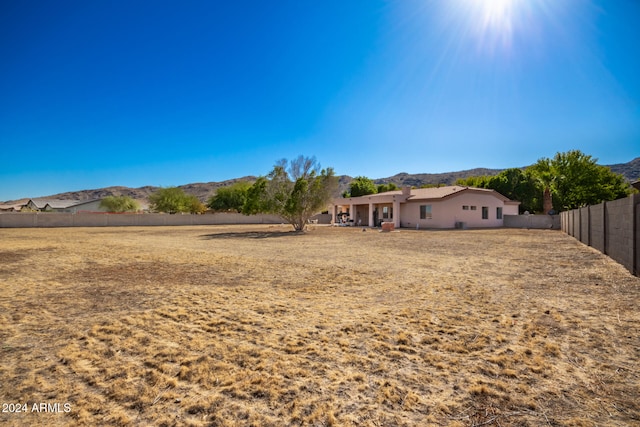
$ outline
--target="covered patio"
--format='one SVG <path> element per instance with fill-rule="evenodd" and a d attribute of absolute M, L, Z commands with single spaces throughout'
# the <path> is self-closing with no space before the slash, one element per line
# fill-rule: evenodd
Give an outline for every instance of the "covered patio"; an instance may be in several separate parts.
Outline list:
<path fill-rule="evenodd" d="M 375 227 L 379 226 L 383 222 L 392 222 L 396 228 L 400 228 L 400 203 L 406 201 L 410 194 L 408 189 L 378 194 L 370 196 L 365 196 L 341 199 L 330 207 L 330 211 L 335 225 L 362 226 Z"/>

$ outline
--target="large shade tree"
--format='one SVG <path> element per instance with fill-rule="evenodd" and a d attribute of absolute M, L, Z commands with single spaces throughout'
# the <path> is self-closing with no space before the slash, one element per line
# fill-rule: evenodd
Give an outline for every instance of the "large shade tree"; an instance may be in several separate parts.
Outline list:
<path fill-rule="evenodd" d="M 288 222 L 298 231 L 304 230 L 309 219 L 326 207 L 337 188 L 338 181 L 332 168 L 321 169 L 315 157 L 306 157 L 302 155 L 290 161 L 284 159 L 278 162 L 267 176 L 258 178 L 254 184 L 248 189 L 245 203 L 243 207 L 243 213 L 247 214 L 268 213 L 279 215 Z"/>
<path fill-rule="evenodd" d="M 598 165 L 596 159 L 577 150 L 572 150 L 564 153 L 557 153 L 552 159 L 546 158 L 539 159 L 537 163 L 531 167 L 531 171 L 539 180 L 543 188 L 543 197 L 545 201 L 544 211 L 548 214 L 549 202 L 553 200 L 553 207 L 557 210 L 567 210 L 626 197 L 630 192 L 630 187 L 625 181 L 624 177 L 611 171 L 608 167 Z"/>

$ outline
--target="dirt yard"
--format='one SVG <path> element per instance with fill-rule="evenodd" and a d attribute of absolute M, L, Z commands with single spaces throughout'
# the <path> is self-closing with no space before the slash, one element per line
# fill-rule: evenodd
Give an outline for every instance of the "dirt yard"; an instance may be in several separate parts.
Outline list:
<path fill-rule="evenodd" d="M 491 230 L 363 232 L 359 229 L 318 227 L 304 234 L 291 233 L 287 226 L 209 226 L 187 227 L 30 229 L 0 229 L 0 424 L 12 426 L 112 425 L 117 426 L 417 426 L 640 426 L 640 280 L 606 257 L 556 230 Z"/>

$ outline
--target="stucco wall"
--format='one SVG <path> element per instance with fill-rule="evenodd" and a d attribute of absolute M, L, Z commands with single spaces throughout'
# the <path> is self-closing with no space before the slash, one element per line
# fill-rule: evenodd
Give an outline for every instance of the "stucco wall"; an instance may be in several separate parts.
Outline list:
<path fill-rule="evenodd" d="M 400 221 L 402 227 L 416 228 L 416 224 L 421 228 L 454 228 L 457 222 L 464 222 L 467 227 L 503 227 L 503 219 L 497 219 L 497 208 L 502 207 L 505 216 L 505 206 L 501 200 L 489 194 L 464 193 L 442 200 L 424 201 L 412 201 L 402 205 Z M 420 219 L 420 205 L 428 205 L 432 205 L 432 219 Z M 488 207 L 488 219 L 482 219 L 482 206 Z M 469 206 L 469 210 L 463 210 L 463 206 Z M 471 206 L 476 206 L 476 210 L 471 210 Z"/>
<path fill-rule="evenodd" d="M 282 223 L 283 221 L 280 217 L 273 215 L 254 215 L 250 216 L 234 213 L 222 213 L 199 215 L 138 214 L 84 214 L 62 213 L 1 213 L 0 218 L 0 228 L 57 227 L 76 227 L 83 226 L 87 227 L 106 226 L 155 226 L 178 225 L 205 225 L 228 224 L 261 224 Z"/>

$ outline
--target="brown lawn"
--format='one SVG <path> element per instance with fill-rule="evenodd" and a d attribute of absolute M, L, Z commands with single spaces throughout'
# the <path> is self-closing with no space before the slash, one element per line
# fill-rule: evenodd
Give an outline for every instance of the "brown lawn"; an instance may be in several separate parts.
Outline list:
<path fill-rule="evenodd" d="M 0 229 L 0 404 L 0 425 L 258 426 L 410 426 L 414 425 L 621 426 L 640 424 L 640 280 L 603 255 L 557 231 L 500 229 L 494 230 L 363 232 L 358 229 L 318 227 L 305 234 L 292 234 L 286 226 L 213 226 L 203 227 Z"/>

